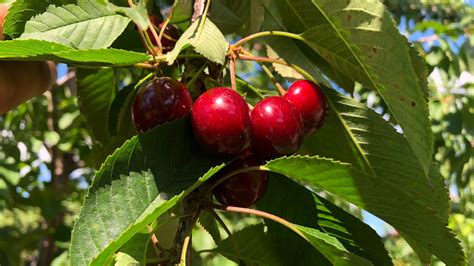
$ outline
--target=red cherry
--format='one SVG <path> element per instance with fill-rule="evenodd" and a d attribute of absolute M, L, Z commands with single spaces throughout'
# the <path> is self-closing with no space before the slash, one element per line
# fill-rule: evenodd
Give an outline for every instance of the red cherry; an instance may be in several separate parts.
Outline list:
<path fill-rule="evenodd" d="M 170 24 L 167 24 L 165 28 L 164 33 L 161 39 L 162 48 L 164 53 L 171 51 L 174 47 L 177 41 L 180 37 L 180 32 L 177 28 Z M 150 19 L 153 25 L 157 26 L 160 31 L 162 29 L 163 23 L 157 16 L 152 15 L 151 14 Z M 155 38 L 152 37 L 152 33 L 150 29 L 148 29 L 148 34 L 151 38 L 151 40 L 154 46 L 158 46 L 157 41 L 156 43 Z M 159 31 L 157 32 L 159 35 Z"/>
<path fill-rule="evenodd" d="M 190 112 L 192 104 L 192 99 L 184 84 L 178 81 L 168 77 L 161 77 L 144 84 L 139 89 L 132 105 L 132 119 L 138 131 L 143 132 L 165 122 L 183 117 Z"/>
<path fill-rule="evenodd" d="M 251 139 L 250 128 L 249 108 L 244 99 L 236 92 L 227 88 L 214 88 L 202 94 L 195 102 L 192 109 L 191 118 L 194 133 L 198 142 L 202 148 L 212 154 L 219 155 L 237 155 L 249 147 Z"/>
<path fill-rule="evenodd" d="M 302 117 L 305 133 L 309 135 L 315 132 L 319 128 L 321 127 L 324 122 L 327 112 L 327 101 L 325 96 L 322 92 L 318 85 L 311 81 L 307 80 L 297 80 L 289 88 L 288 92 L 284 96 L 298 111 Z"/>
<path fill-rule="evenodd" d="M 249 171 L 236 174 L 223 181 L 212 190 L 215 197 L 221 204 L 242 207 L 249 207 L 258 201 L 265 193 L 268 183 L 268 176 L 266 171 Z M 253 166 L 258 166 L 262 164 L 250 151 L 232 162 L 216 175 L 216 181 L 231 173 L 240 169 Z"/>
<path fill-rule="evenodd" d="M 253 150 L 256 155 L 264 159 L 273 159 L 285 155 L 289 155 L 293 153 L 301 146 L 303 139 L 303 128 L 301 118 L 295 107 L 283 97 L 273 96 L 260 101 L 251 112 L 251 124 L 253 143 Z"/>

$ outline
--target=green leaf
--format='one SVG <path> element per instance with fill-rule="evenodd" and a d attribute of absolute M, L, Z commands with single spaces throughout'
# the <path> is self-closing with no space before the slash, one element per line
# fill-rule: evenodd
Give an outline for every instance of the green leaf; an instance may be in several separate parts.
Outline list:
<path fill-rule="evenodd" d="M 225 34 L 229 34 L 237 32 L 242 26 L 241 20 L 236 14 L 223 4 L 219 1 L 214 1 L 210 7 L 209 16 L 219 29 Z"/>
<path fill-rule="evenodd" d="M 109 67 L 97 70 L 92 70 L 78 69 L 77 73 L 78 81 L 77 85 L 79 108 L 92 132 L 92 134 L 97 142 L 104 144 L 108 142 L 110 135 L 107 125 L 108 122 L 109 110 L 115 97 L 116 91 L 116 84 L 115 71 Z"/>
<path fill-rule="evenodd" d="M 179 27 L 183 30 L 187 28 L 187 27 L 190 23 L 193 12 L 193 1 L 191 0 L 175 0 L 172 9 L 172 15 L 170 19 L 170 23 L 173 24 L 178 24 Z M 182 28 L 185 27 L 184 29 Z"/>
<path fill-rule="evenodd" d="M 447 264 L 458 265 L 464 263 L 464 257 L 458 242 L 437 213 L 423 205 L 413 197 L 408 194 L 402 189 L 381 178 L 375 178 L 351 167 L 350 165 L 316 157 L 297 157 L 280 158 L 269 162 L 265 165 L 272 171 L 285 175 L 297 181 L 302 182 L 312 187 L 325 190 L 330 193 L 336 195 L 349 202 L 376 215 L 393 226 L 399 231 L 409 236 L 424 248 L 429 250 Z"/>
<path fill-rule="evenodd" d="M 137 233 L 144 229 L 158 217 L 174 206 L 185 196 L 222 168 L 223 164 L 209 170 L 213 166 L 217 165 L 222 161 L 203 155 L 198 151 L 192 135 L 188 119 L 181 119 L 155 128 L 143 134 L 134 137 L 128 141 L 108 158 L 96 174 L 86 197 L 78 219 L 74 226 L 70 248 L 71 264 L 76 265 L 101 265 L 110 259 L 117 250 Z"/>
<path fill-rule="evenodd" d="M 74 49 L 69 48 L 63 45 L 45 41 L 33 40 L 14 40 L 12 41 L 4 41 L 0 42 L 0 59 L 5 60 L 23 60 L 27 59 L 32 60 L 37 60 L 50 59 L 47 57 L 54 58 L 56 57 L 51 55 L 58 52 L 70 51 Z"/>
<path fill-rule="evenodd" d="M 348 92 L 352 91 L 354 86 L 354 82 L 352 82 L 337 70 L 329 65 L 320 55 L 315 52 L 304 43 L 295 40 L 278 37 L 270 37 L 266 39 L 267 43 L 277 55 L 277 58 L 281 58 L 289 63 L 295 64 L 302 68 L 307 72 L 320 84 L 330 86 L 329 81 L 323 76 L 326 76 Z M 261 0 L 265 10 L 264 30 L 281 30 L 288 31 L 286 27 L 283 24 L 281 16 L 277 8 L 273 5 L 271 5 L 263 0 Z M 276 64 L 273 64 L 274 68 L 279 71 Z"/>
<path fill-rule="evenodd" d="M 32 17 L 36 15 L 45 11 L 49 5 L 53 4 L 58 5 L 71 4 L 76 1 L 70 0 L 49 0 L 39 1 L 19 0 L 15 0 L 9 7 L 7 16 L 5 18 L 3 26 L 3 33 L 10 36 L 10 37 L 15 38 L 19 36 L 23 33 L 26 22 Z"/>
<path fill-rule="evenodd" d="M 221 0 L 217 1 L 219 9 L 231 11 L 233 15 L 229 15 L 230 20 L 232 21 L 234 17 L 238 19 L 240 23 L 238 25 L 237 29 L 240 34 L 244 36 L 260 31 L 263 21 L 264 13 L 264 9 L 260 1 L 256 0 L 242 0 L 238 1 L 228 0 Z"/>
<path fill-rule="evenodd" d="M 108 130 L 111 136 L 115 136 L 118 132 L 119 128 L 122 123 L 131 122 L 131 106 L 132 100 L 135 95 L 134 85 L 131 84 L 117 92 L 110 106 L 108 116 Z M 127 123 L 127 133 L 135 133 L 134 125 L 130 123 Z M 126 114 L 130 115 L 130 117 L 125 118 Z"/>
<path fill-rule="evenodd" d="M 334 237 L 349 251 L 370 261 L 375 265 L 391 265 L 391 261 L 380 238 L 375 231 L 358 219 L 340 208 L 293 181 L 281 175 L 271 174 L 265 195 L 257 204 L 258 209 L 278 216 L 296 224 L 317 229 Z M 296 260 L 306 265 L 321 264 L 330 264 L 328 260 L 302 239 L 289 230 L 282 230 L 281 225 L 267 220 L 268 234 L 276 244 L 278 254 L 283 254 L 280 259 L 284 260 L 286 265 Z"/>
<path fill-rule="evenodd" d="M 143 62 L 147 61 L 151 58 L 146 54 L 123 50 L 115 49 L 110 48 L 110 49 L 77 50 L 66 51 L 59 53 L 55 53 L 54 55 L 65 60 L 60 60 L 58 61 L 72 62 L 73 64 L 90 66 L 88 65 L 97 66 L 115 66 L 115 67 L 132 65 Z"/>
<path fill-rule="evenodd" d="M 110 3 L 108 5 L 109 10 L 113 10 L 118 13 L 122 13 L 124 14 L 132 20 L 136 25 L 143 30 L 146 30 L 148 27 L 148 13 L 146 5 L 146 1 L 140 1 L 136 6 L 132 7 L 126 7 L 116 6 Z"/>
<path fill-rule="evenodd" d="M 56 42 L 79 49 L 88 49 L 92 48 L 96 49 L 109 47 L 113 42 L 124 30 L 130 21 L 129 18 L 117 14 L 106 6 L 97 1 L 87 0 L 78 0 L 77 5 L 71 4 L 57 7 L 51 6 L 42 14 L 34 17 L 26 23 L 24 32 L 19 39 L 33 39 L 46 40 Z"/>
<path fill-rule="evenodd" d="M 291 32 L 304 32 L 302 36 L 307 44 L 323 57 L 333 67 L 352 80 L 357 81 L 378 92 L 401 127 L 424 172 L 428 173 L 433 151 L 433 140 L 426 101 L 423 94 L 424 89 L 420 87 L 411 61 L 409 48 L 406 44 L 406 40 L 398 31 L 384 5 L 374 0 L 334 1 L 330 0 L 296 1 L 289 1 L 279 0 L 277 4 L 285 25 Z"/>
<path fill-rule="evenodd" d="M 448 205 L 449 199 L 441 177 L 435 174 L 436 168 L 430 169 L 430 173 L 426 175 L 417 160 L 406 139 L 400 134 L 386 121 L 377 113 L 351 98 L 338 94 L 332 90 L 326 88 L 325 93 L 330 102 L 330 110 L 325 126 L 315 134 L 305 140 L 304 146 L 310 154 L 318 155 L 350 163 L 380 180 L 384 180 L 404 191 L 427 208 L 441 216 L 443 222 L 447 222 Z"/>
<path fill-rule="evenodd" d="M 216 220 L 212 214 L 208 212 L 202 212 L 199 217 L 199 223 L 211 236 L 216 244 L 219 244 L 221 241 L 221 236 L 218 225 Z"/>
<path fill-rule="evenodd" d="M 236 262 L 242 261 L 250 265 L 284 265 L 277 259 L 278 255 L 274 246 L 276 243 L 271 241 L 264 231 L 264 224 L 258 224 L 246 227 L 240 231 L 233 233 L 232 236 L 225 239 L 221 242 L 216 249 L 216 251 L 228 258 Z"/>
<path fill-rule="evenodd" d="M 194 47 L 195 51 L 201 54 L 211 61 L 223 65 L 225 61 L 226 53 L 228 48 L 228 44 L 223 35 L 220 31 L 210 19 L 201 17 L 201 18 L 195 21 L 181 36 L 177 42 L 173 50 L 168 53 L 166 57 L 169 65 L 173 64 L 180 52 L 190 46 Z"/>
<path fill-rule="evenodd" d="M 306 227 L 297 225 L 296 226 L 303 234 L 309 243 L 321 252 L 325 256 L 330 260 L 333 265 L 372 265 L 370 262 L 363 258 L 351 253 L 347 251 L 341 243 L 335 238 L 326 233 L 324 233 L 316 229 Z"/>
<path fill-rule="evenodd" d="M 146 257 L 148 244 L 150 240 L 151 234 L 143 234 L 139 233 L 135 235 L 125 244 L 123 246 L 117 254 L 115 260 L 115 266 L 128 266 L 132 265 L 137 266 L 146 264 Z"/>
<path fill-rule="evenodd" d="M 150 58 L 147 54 L 128 51 L 115 49 L 76 50 L 63 45 L 52 42 L 36 40 L 14 40 L 12 41 L 4 41 L 0 42 L 0 60 L 10 60 L 31 61 L 46 60 L 59 62 L 63 62 L 75 65 L 102 66 L 122 66 L 133 65 L 137 63 L 148 61 Z"/>

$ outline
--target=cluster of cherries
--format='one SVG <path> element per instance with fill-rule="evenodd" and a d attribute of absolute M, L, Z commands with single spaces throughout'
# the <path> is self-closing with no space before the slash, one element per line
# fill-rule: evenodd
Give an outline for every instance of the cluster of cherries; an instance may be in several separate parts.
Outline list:
<path fill-rule="evenodd" d="M 235 91 L 225 87 L 211 88 L 199 96 L 194 103 L 185 85 L 178 81 L 168 77 L 156 78 L 140 87 L 135 97 L 132 108 L 132 118 L 136 128 L 140 132 L 145 132 L 153 127 L 185 116 L 191 112 L 191 122 L 195 137 L 201 148 L 212 155 L 236 158 L 216 175 L 213 193 L 216 199 L 222 204 L 243 207 L 249 207 L 259 200 L 265 192 L 268 182 L 267 171 L 238 171 L 247 168 L 261 165 L 264 160 L 269 160 L 283 156 L 292 154 L 298 150 L 302 143 L 304 136 L 314 133 L 323 123 L 327 113 L 327 103 L 324 95 L 316 84 L 307 80 L 299 80 L 293 83 L 284 95 L 265 98 L 250 110 L 249 105 L 241 95 Z M 161 42 L 163 53 L 171 50 L 179 37 L 179 31 L 169 24 L 165 29 Z M 162 29 L 162 22 L 152 15 L 150 18 L 157 29 Z"/>
<path fill-rule="evenodd" d="M 220 183 L 213 188 L 213 193 L 217 200 L 223 204 L 244 207 L 251 206 L 264 195 L 268 182 L 268 174 L 263 171 L 252 171 L 242 172 L 230 175 L 234 172 L 244 168 L 261 165 L 263 160 L 268 160 L 287 155 L 293 154 L 301 145 L 305 135 L 312 134 L 323 124 L 327 111 L 327 103 L 324 95 L 315 83 L 305 80 L 298 80 L 291 85 L 287 93 L 283 96 L 273 96 L 262 100 L 251 110 L 243 97 L 235 91 L 225 87 L 213 88 L 200 95 L 193 104 L 191 96 L 183 83 L 168 77 L 159 77 L 145 84 L 139 89 L 133 103 L 132 110 L 132 118 L 138 131 L 143 132 L 157 125 L 183 117 L 191 111 L 191 122 L 195 137 L 201 148 L 209 154 L 230 157 L 237 157 L 217 175 L 215 180 Z"/>

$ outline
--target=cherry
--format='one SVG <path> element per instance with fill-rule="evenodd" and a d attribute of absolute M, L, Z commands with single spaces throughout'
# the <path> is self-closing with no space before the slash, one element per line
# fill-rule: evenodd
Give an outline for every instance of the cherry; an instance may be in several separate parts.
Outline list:
<path fill-rule="evenodd" d="M 143 132 L 165 122 L 183 117 L 190 112 L 192 104 L 192 99 L 184 84 L 174 79 L 167 77 L 161 77 L 144 84 L 139 89 L 132 105 L 132 119 L 138 131 Z"/>
<path fill-rule="evenodd" d="M 246 172 L 243 172 L 233 175 L 218 185 L 212 190 L 215 197 L 221 204 L 242 207 L 248 207 L 254 204 L 264 195 L 268 184 L 268 174 L 264 171 L 250 171 Z M 262 162 L 257 159 L 251 152 L 247 152 L 242 156 L 233 161 L 216 175 L 216 181 L 231 173 L 240 169 L 248 167 L 261 165 Z"/>
<path fill-rule="evenodd" d="M 191 120 L 195 137 L 202 148 L 208 152 L 215 155 L 237 155 L 249 147 L 251 139 L 250 126 L 249 109 L 246 102 L 237 92 L 227 88 L 220 87 L 211 89 L 199 96 L 193 106 L 191 114 Z"/>
<path fill-rule="evenodd" d="M 297 110 L 300 114 L 302 118 L 304 127 L 304 132 L 309 135 L 313 133 L 322 126 L 327 114 L 327 101 L 325 96 L 322 92 L 318 85 L 311 81 L 307 80 L 297 80 L 289 88 L 288 92 L 284 96 Z"/>
<path fill-rule="evenodd" d="M 177 28 L 170 24 L 167 24 L 165 28 L 164 33 L 161 39 L 162 49 L 163 53 L 166 53 L 172 50 L 174 47 L 181 34 Z M 162 29 L 163 23 L 157 16 L 151 15 L 150 18 L 152 24 L 157 26 L 159 31 L 157 33 Z M 158 46 L 157 42 L 156 42 L 155 38 L 152 37 L 152 33 L 150 29 L 148 29 L 148 34 L 151 38 L 153 45 Z"/>
<path fill-rule="evenodd" d="M 299 114 L 293 105 L 283 97 L 273 96 L 260 101 L 251 112 L 251 125 L 253 141 L 253 151 L 260 157 L 264 159 L 273 159 L 285 155 L 289 155 L 293 153 L 301 146 L 303 138 L 303 128 L 301 118 Z"/>

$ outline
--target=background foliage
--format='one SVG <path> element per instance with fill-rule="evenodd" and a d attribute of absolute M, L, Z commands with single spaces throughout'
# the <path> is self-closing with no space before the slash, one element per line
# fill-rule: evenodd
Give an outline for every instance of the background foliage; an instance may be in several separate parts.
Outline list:
<path fill-rule="evenodd" d="M 88 27 L 80 21 L 111 23 L 116 13 L 105 9 L 85 13 L 88 17 L 75 18 L 50 28 L 35 28 L 33 23 L 12 23 L 12 21 L 27 21 L 36 14 L 33 10 L 44 12 L 49 4 L 64 5 L 74 1 L 49 1 L 39 2 L 18 0 L 14 6 L 20 11 L 5 24 L 5 33 L 13 37 L 42 39 L 61 43 L 53 47 L 40 41 L 23 40 L 24 44 L 36 47 L 27 54 L 17 43 L 0 56 L 7 58 L 20 54 L 31 59 L 60 59 L 71 64 L 59 66 L 61 76 L 55 89 L 20 106 L 0 118 L 0 265 L 16 265 L 30 263 L 61 265 L 68 263 L 68 252 L 73 222 L 77 217 L 88 186 L 113 182 L 105 178 L 98 178 L 92 183 L 94 173 L 107 156 L 135 134 L 127 109 L 133 96 L 133 87 L 147 71 L 134 68 L 102 69 L 98 72 L 79 67 L 86 62 L 101 66 L 121 66 L 146 61 L 143 49 L 127 42 L 127 38 L 138 38 L 132 24 L 123 16 L 102 43 L 91 42 L 93 36 L 82 35 L 72 40 L 65 40 L 62 36 L 74 27 Z M 461 241 L 469 263 L 474 263 L 473 177 L 474 169 L 474 88 L 473 7 L 463 1 L 430 1 L 390 0 L 384 1 L 399 29 L 381 25 L 385 32 L 399 31 L 415 44 L 412 53 L 419 52 L 428 66 L 428 96 L 430 100 L 425 111 L 423 95 L 410 95 L 408 91 L 402 91 L 402 96 L 407 97 L 407 108 L 414 103 L 423 112 L 429 110 L 431 120 L 417 124 L 412 120 L 393 116 L 394 101 L 401 96 L 383 94 L 384 88 L 423 82 L 423 73 L 413 77 L 393 78 L 399 70 L 392 68 L 385 77 L 400 84 L 384 83 L 384 77 L 375 76 L 371 71 L 354 72 L 354 76 L 364 76 L 359 83 L 340 73 L 359 69 L 358 60 L 359 52 L 367 59 L 373 51 L 352 51 L 350 47 L 343 47 L 344 61 L 336 60 L 328 47 L 340 44 L 331 29 L 318 28 L 318 21 L 307 20 L 304 27 L 291 19 L 295 14 L 280 14 L 288 2 L 280 1 L 277 10 L 267 1 L 235 1 L 215 0 L 210 11 L 210 18 L 230 41 L 262 29 L 280 29 L 283 23 L 291 32 L 302 33 L 309 45 L 273 38 L 267 40 L 268 47 L 262 44 L 253 44 L 251 52 L 256 53 L 275 53 L 285 59 L 309 67 L 311 75 L 335 87 L 344 94 L 351 94 L 359 103 L 344 96 L 328 93 L 341 117 L 341 123 L 333 116 L 317 138 L 307 140 L 302 152 L 314 152 L 346 162 L 356 161 L 351 153 L 325 154 L 324 142 L 344 124 L 355 127 L 360 122 L 349 115 L 356 111 L 385 125 L 375 112 L 394 124 L 400 124 L 408 135 L 405 147 L 414 147 L 423 167 L 413 170 L 426 174 L 435 166 L 423 161 L 431 149 L 409 138 L 409 127 L 425 131 L 430 123 L 434 136 L 434 158 L 450 191 L 449 224 Z M 327 221 L 321 230 L 337 228 L 337 219 L 345 209 L 358 216 L 361 211 L 329 196 L 324 198 L 305 190 L 277 174 L 273 174 L 269 191 L 258 207 L 286 218 L 297 224 L 306 235 L 313 237 L 309 244 L 272 223 L 266 225 L 282 231 L 277 234 L 264 234 L 261 220 L 230 214 L 221 215 L 235 234 L 236 243 L 244 243 L 249 246 L 238 246 L 240 257 L 246 263 L 264 261 L 269 264 L 283 254 L 295 254 L 299 248 L 306 250 L 326 250 L 335 258 L 344 254 L 341 250 L 324 249 L 325 239 L 309 229 L 318 227 L 313 221 Z M 193 261 L 211 265 L 233 264 L 235 245 L 227 239 L 221 241 L 219 229 L 203 214 L 193 236 L 193 249 L 198 250 L 217 250 L 221 253 L 200 252 Z M 238 64 L 238 73 L 244 80 L 239 81 L 239 89 L 246 92 L 250 101 L 255 101 L 259 94 L 272 94 L 273 85 L 259 66 L 253 63 Z M 419 264 L 419 259 L 399 234 L 388 228 L 380 234 L 395 264 Z M 324 208 L 335 221 L 321 217 L 304 218 L 298 214 L 272 209 L 276 201 L 284 201 L 282 187 L 296 191 L 291 195 L 300 195 L 301 199 L 287 199 L 300 202 L 307 208 Z M 368 259 L 384 264 L 387 258 L 378 245 L 370 245 L 358 239 L 341 243 L 361 261 Z M 206 170 L 220 162 L 201 161 L 197 154 L 182 171 L 195 170 L 193 178 L 177 181 L 184 189 L 199 178 L 201 182 L 207 178 Z M 354 221 L 355 227 L 333 232 L 333 238 L 341 240 L 348 231 L 362 231 L 377 243 L 378 239 L 364 224 Z M 290 162 L 276 161 L 267 165 L 282 175 L 292 167 L 299 169 L 301 161 Z M 145 136 L 132 138 L 127 144 L 131 153 L 144 149 L 142 156 L 148 156 L 146 148 L 134 148 L 141 143 L 157 144 Z M 117 155 L 106 162 L 100 173 L 128 174 L 130 169 L 115 169 L 113 162 L 125 159 Z M 174 137 L 183 157 L 194 149 L 185 135 Z M 269 247 L 279 252 L 267 254 L 264 248 L 292 236 L 298 247 Z M 316 159 L 311 163 L 323 169 L 329 165 L 342 172 L 354 172 L 345 165 Z M 186 10 L 192 1 L 178 1 L 181 5 L 171 21 L 180 22 L 192 9 Z M 161 190 L 148 184 L 134 183 L 129 186 L 143 187 L 151 191 L 148 200 L 156 203 Z M 386 133 L 398 141 L 395 132 L 374 122 L 370 132 Z M 153 3 L 155 13 L 166 12 L 172 6 L 172 0 Z M 279 82 L 286 83 L 285 77 L 296 77 L 286 68 L 275 68 Z M 152 132 L 169 139 L 173 127 L 186 127 L 179 123 Z M 389 49 L 389 40 L 381 36 L 373 42 L 381 49 Z M 136 23 L 140 23 L 139 10 L 123 9 Z M 34 20 L 41 20 L 62 12 L 59 8 L 49 10 Z M 385 57 L 363 63 L 375 68 L 384 66 Z M 121 252 L 118 261 L 125 262 L 133 252 L 133 246 Z M 110 185 L 120 187 L 138 173 L 132 173 Z M 340 12 L 349 22 L 337 26 L 350 28 L 350 18 L 358 18 L 352 13 Z M 182 46 L 203 47 L 190 36 Z M 177 201 L 181 197 L 180 190 L 175 187 L 173 191 L 164 190 Z M 95 50 L 95 55 L 74 48 L 101 49 L 110 46 L 117 50 Z M 416 194 L 421 186 L 414 183 L 412 187 L 399 193 Z M 131 242 L 146 242 L 148 234 L 136 234 Z M 142 213 L 133 213 L 144 224 L 147 220 L 148 208 Z M 315 178 L 306 181 L 330 188 L 331 184 Z M 125 235 L 139 231 L 138 226 L 131 221 Z M 200 53 L 219 54 L 219 44 Z M 164 67 L 162 72 L 175 77 L 180 76 L 173 69 Z M 361 147 L 361 154 L 367 150 L 371 154 L 381 155 L 382 151 Z M 383 216 L 383 209 L 358 205 L 376 213 Z M 376 139 L 373 135 L 356 135 L 357 142 L 364 138 Z M 371 170 L 370 158 L 360 168 Z M 365 251 L 374 249 L 378 257 L 371 257 Z M 407 159 L 401 172 L 411 170 Z M 183 30 L 190 26 L 188 22 L 178 24 Z M 384 163 L 385 171 L 393 170 L 389 163 Z M 92 219 L 85 214 L 79 224 Z M 359 30 L 360 41 L 364 41 L 364 30 Z M 93 195 L 107 198 L 107 191 Z M 395 151 L 400 154 L 412 154 L 402 149 Z M 315 1 L 326 7 L 330 1 Z M 136 201 L 130 210 L 142 207 Z M 125 6 L 127 1 L 110 1 Z M 296 58 L 297 53 L 313 56 Z M 97 241 L 102 241 L 101 232 L 97 232 Z M 434 199 L 435 206 L 445 201 Z M 169 145 L 154 148 L 168 150 Z M 86 198 L 86 204 L 93 204 L 91 198 Z M 321 253 L 317 261 L 326 261 Z M 412 227 L 421 229 L 427 225 L 423 224 Z M 153 168 L 152 175 L 157 173 L 159 168 Z M 177 53 L 168 55 L 176 60 Z M 304 12 L 304 6 L 295 12 Z M 347 197 L 353 199 L 354 195 L 347 193 Z M 370 224 L 381 223 L 365 220 Z M 408 62 L 411 58 L 399 58 Z M 401 228 L 408 225 L 400 222 Z"/>

